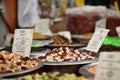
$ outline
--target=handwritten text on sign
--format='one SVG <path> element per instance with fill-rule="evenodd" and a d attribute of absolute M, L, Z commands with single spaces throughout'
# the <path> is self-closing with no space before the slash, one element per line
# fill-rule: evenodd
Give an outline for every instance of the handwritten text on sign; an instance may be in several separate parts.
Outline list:
<path fill-rule="evenodd" d="M 120 72 L 120 52 L 102 52 L 100 53 L 99 64 L 97 66 L 97 71 L 95 76 L 95 80 L 119 80 L 120 78 L 120 74 L 119 76 Z"/>
<path fill-rule="evenodd" d="M 98 52 L 100 47 L 101 47 L 102 44 L 109 31 L 108 29 L 98 28 L 93 35 L 93 36 L 87 46 L 86 50 L 93 51 L 94 52 Z"/>
<path fill-rule="evenodd" d="M 23 56 L 29 56 L 30 54 L 32 41 L 33 33 L 33 29 L 16 29 L 15 32 L 13 45 L 12 52 L 15 52 Z"/>

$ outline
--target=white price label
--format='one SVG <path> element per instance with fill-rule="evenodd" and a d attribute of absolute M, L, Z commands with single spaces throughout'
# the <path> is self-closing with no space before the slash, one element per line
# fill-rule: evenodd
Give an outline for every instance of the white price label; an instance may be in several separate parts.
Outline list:
<path fill-rule="evenodd" d="M 96 22 L 95 26 L 95 30 L 98 28 L 104 28 L 105 30 L 106 26 L 106 23 L 107 19 L 105 18 L 102 19 Z"/>
<path fill-rule="evenodd" d="M 120 52 L 102 52 L 100 53 L 99 64 L 97 66 L 95 78 L 95 80 L 119 80 L 120 78 L 120 74 L 119 76 L 120 72 Z"/>
<path fill-rule="evenodd" d="M 117 26 L 116 29 L 118 35 L 120 38 L 120 26 Z"/>
<path fill-rule="evenodd" d="M 87 50 L 95 52 L 98 52 L 100 47 L 101 47 L 102 44 L 109 31 L 108 29 L 98 28 L 93 35 L 93 36 L 89 42 L 86 49 Z"/>
<path fill-rule="evenodd" d="M 67 38 L 70 40 L 71 40 L 71 33 L 68 31 L 60 31 L 62 32 L 58 32 L 58 34 Z"/>
<path fill-rule="evenodd" d="M 52 33 L 49 27 L 50 23 L 50 19 L 40 19 L 37 23 L 35 27 L 36 28 L 34 28 L 36 33 L 40 33 L 44 35 L 48 35 L 51 36 L 52 34 Z"/>
<path fill-rule="evenodd" d="M 16 29 L 15 32 L 13 45 L 12 52 L 15 52 L 23 56 L 29 56 L 30 54 L 32 41 L 33 33 L 33 29 Z"/>

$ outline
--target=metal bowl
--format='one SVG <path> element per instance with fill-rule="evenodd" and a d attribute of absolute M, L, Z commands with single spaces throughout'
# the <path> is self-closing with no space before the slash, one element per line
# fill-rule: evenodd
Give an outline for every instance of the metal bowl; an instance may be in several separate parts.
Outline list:
<path fill-rule="evenodd" d="M 62 66 L 67 65 L 77 65 L 84 64 L 93 63 L 98 61 L 98 58 L 95 59 L 91 60 L 93 59 L 89 60 L 85 60 L 77 61 L 70 61 L 58 62 L 43 62 L 44 65 L 51 65 L 52 66 L 57 65 L 61 66 L 64 65 Z"/>
<path fill-rule="evenodd" d="M 97 66 L 98 62 L 94 63 L 92 63 L 84 66 L 79 69 L 79 73 L 88 78 L 94 78 L 95 74 L 89 72 L 88 69 L 93 67 Z"/>
<path fill-rule="evenodd" d="M 51 72 L 58 71 L 63 74 L 64 73 L 74 73 L 79 76 L 80 76 L 79 69 L 81 67 L 85 65 L 90 63 L 94 63 L 98 61 L 98 55 L 100 54 L 93 53 L 94 56 L 96 56 L 96 59 L 91 60 L 93 59 L 89 60 L 85 60 L 77 61 L 71 61 L 57 62 L 43 62 L 44 67 L 43 65 L 42 69 L 43 67 L 42 71 L 47 72 Z"/>
<path fill-rule="evenodd" d="M 34 71 L 42 67 L 43 66 L 43 62 L 39 61 L 41 60 L 36 60 L 38 61 L 38 66 L 37 66 L 34 68 L 29 69 L 18 72 L 5 73 L 0 73 L 0 78 L 4 78 L 11 77 L 20 76 L 27 73 Z"/>

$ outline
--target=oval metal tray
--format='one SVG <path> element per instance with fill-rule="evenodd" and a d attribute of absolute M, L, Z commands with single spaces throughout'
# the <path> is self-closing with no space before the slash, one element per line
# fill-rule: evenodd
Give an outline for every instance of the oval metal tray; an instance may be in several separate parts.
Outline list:
<path fill-rule="evenodd" d="M 89 41 L 89 39 L 84 39 L 76 37 L 72 37 L 72 39 L 73 43 L 71 44 L 59 44 L 53 45 L 53 43 L 52 43 L 46 46 L 54 48 L 59 47 L 71 47 L 75 48 L 88 46 L 87 45 Z"/>
<path fill-rule="evenodd" d="M 26 73 L 28 73 L 36 70 L 42 67 L 43 66 L 43 62 L 40 61 L 40 60 L 36 60 L 38 61 L 38 66 L 37 66 L 34 68 L 29 69 L 18 72 L 5 73 L 0 73 L 0 78 L 9 77 L 15 76 L 22 75 Z"/>
<path fill-rule="evenodd" d="M 92 63 L 84 66 L 79 69 L 79 73 L 88 78 L 94 78 L 95 74 L 93 74 L 89 72 L 88 73 L 88 69 L 93 67 L 97 65 L 98 63 L 97 61 L 96 63 Z"/>
<path fill-rule="evenodd" d="M 87 44 L 69 44 L 67 45 L 47 45 L 47 46 L 52 48 L 61 47 L 68 47 L 77 48 L 80 47 L 78 48 L 83 47 L 87 46 Z"/>
<path fill-rule="evenodd" d="M 58 62 L 43 62 L 43 65 L 54 65 L 52 66 L 57 65 L 75 65 L 84 64 L 93 63 L 98 61 L 98 58 L 92 60 L 88 60 L 76 61 L 70 61 Z"/>
<path fill-rule="evenodd" d="M 93 52 L 92 51 L 91 56 L 94 56 L 96 58 L 94 59 L 85 60 L 77 61 L 70 61 L 56 62 L 43 62 L 43 65 L 54 65 L 52 66 L 57 65 L 74 65 L 85 64 L 97 62 L 99 57 L 99 53 L 95 53 Z M 88 52 L 90 51 L 80 50 L 84 52 Z"/>

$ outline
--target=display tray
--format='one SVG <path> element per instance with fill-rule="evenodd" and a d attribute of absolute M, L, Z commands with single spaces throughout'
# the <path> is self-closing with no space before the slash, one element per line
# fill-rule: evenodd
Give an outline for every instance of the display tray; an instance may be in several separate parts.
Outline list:
<path fill-rule="evenodd" d="M 87 44 L 73 44 L 61 45 L 55 45 L 49 44 L 51 45 L 46 45 L 51 48 L 62 47 L 68 47 L 77 48 L 80 47 L 78 48 L 83 47 L 87 46 Z"/>
<path fill-rule="evenodd" d="M 42 67 L 43 66 L 43 62 L 40 61 L 40 60 L 36 60 L 38 61 L 38 66 L 37 66 L 34 68 L 29 69 L 18 72 L 14 72 L 6 73 L 0 73 L 0 78 L 13 77 L 22 75 L 36 70 Z"/>
<path fill-rule="evenodd" d="M 96 63 L 92 63 L 84 66 L 79 69 L 79 73 L 88 78 L 94 78 L 95 74 L 90 73 L 88 70 L 90 68 L 95 67 L 98 63 L 97 61 Z"/>
<path fill-rule="evenodd" d="M 66 47 L 66 46 L 75 48 L 76 47 L 83 47 L 87 46 L 87 45 L 89 41 L 89 39 L 76 38 L 74 38 L 76 37 L 72 38 L 73 43 L 69 44 L 65 43 L 66 44 L 55 44 L 54 42 L 46 46 L 50 47 L 54 47 L 52 48 L 59 47 Z"/>
<path fill-rule="evenodd" d="M 42 47 L 48 45 L 54 41 L 52 40 L 47 39 L 45 40 L 33 40 L 32 43 L 32 47 Z"/>
<path fill-rule="evenodd" d="M 81 38 L 77 36 L 72 36 L 70 41 L 69 39 L 68 39 L 62 36 L 58 35 L 53 35 L 55 36 L 52 36 L 48 39 L 53 40 L 53 42 L 46 46 L 51 47 L 67 47 L 65 46 L 72 47 L 83 47 L 87 45 L 89 41 L 89 39 Z"/>
<path fill-rule="evenodd" d="M 72 35 L 71 41 L 72 39 L 72 43 L 69 43 L 68 40 L 65 39 L 65 38 L 58 36 L 55 38 L 55 36 L 52 36 L 46 39 L 40 40 L 36 40 L 34 39 L 32 43 L 33 48 L 34 46 L 43 47 L 55 48 L 58 47 L 67 47 L 65 46 L 72 47 L 83 47 L 87 45 L 89 41 L 89 39 L 79 38 L 78 36 L 74 36 L 74 38 Z M 53 38 L 54 38 L 54 39 L 53 40 Z"/>
<path fill-rule="evenodd" d="M 97 62 L 99 57 L 99 53 L 91 52 L 91 56 L 95 57 L 95 59 L 82 60 L 78 61 L 69 61 L 57 62 L 53 61 L 53 62 L 42 61 L 44 65 L 72 65 L 85 64 Z M 90 52 L 85 50 L 80 50 L 80 51 L 85 52 Z"/>
<path fill-rule="evenodd" d="M 36 51 L 31 51 L 31 53 L 30 53 L 30 57 L 36 58 L 39 57 L 40 55 L 43 56 L 46 55 L 47 52 L 50 52 L 51 50 L 47 48 L 42 48 L 42 49 L 41 48 L 40 49 L 38 48 L 38 51 L 37 50 Z M 39 51 L 41 49 L 41 51 Z M 43 49 L 43 50 L 42 50 Z"/>
<path fill-rule="evenodd" d="M 43 51 L 50 50 L 49 48 L 45 47 L 31 47 L 31 52 L 39 52 Z M 12 52 L 12 46 L 8 46 L 2 49 L 0 49 L 0 51 L 4 51 L 2 50 Z"/>
<path fill-rule="evenodd" d="M 43 65 L 52 65 L 50 66 L 54 65 L 52 66 L 59 65 L 75 65 L 84 64 L 93 63 L 98 61 L 98 58 L 92 60 L 88 60 L 76 61 L 70 61 L 58 62 L 43 62 Z"/>

